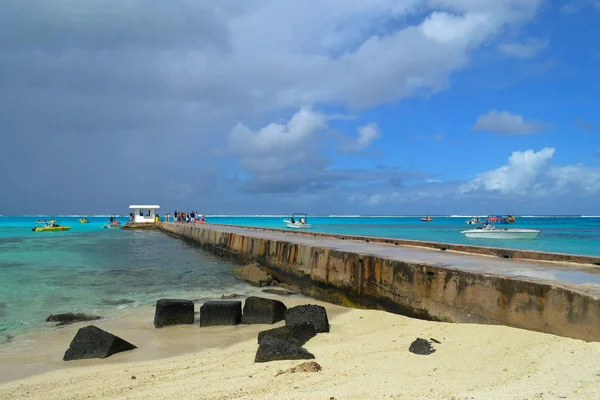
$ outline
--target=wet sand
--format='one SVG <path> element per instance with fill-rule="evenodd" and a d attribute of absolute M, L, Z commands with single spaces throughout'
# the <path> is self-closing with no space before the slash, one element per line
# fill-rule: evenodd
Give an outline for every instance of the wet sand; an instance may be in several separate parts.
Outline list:
<path fill-rule="evenodd" d="M 439 323 L 412 319 L 380 311 L 350 309 L 300 297 L 278 297 L 289 306 L 300 304 L 322 304 L 327 308 L 332 332 L 317 335 L 305 345 L 322 367 L 323 371 L 276 375 L 280 371 L 298 365 L 302 361 L 282 361 L 254 364 L 257 332 L 274 327 L 269 325 L 200 328 L 196 325 L 155 329 L 152 325 L 154 309 L 135 310 L 117 319 L 99 321 L 94 324 L 138 345 L 138 349 L 102 359 L 63 362 L 62 357 L 77 329 L 89 323 L 83 323 L 9 343 L 0 349 L 0 399 L 83 399 L 87 398 L 178 399 L 373 399 L 391 398 L 456 399 L 597 399 L 600 394 L 600 343 L 591 343 L 501 326 Z M 438 339 L 442 344 L 433 344 L 438 351 L 428 356 L 411 354 L 407 347 L 418 337 Z"/>

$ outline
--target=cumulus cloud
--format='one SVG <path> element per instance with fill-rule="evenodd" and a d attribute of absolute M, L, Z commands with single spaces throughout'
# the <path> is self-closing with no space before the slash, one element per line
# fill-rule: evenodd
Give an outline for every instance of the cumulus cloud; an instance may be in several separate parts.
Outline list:
<path fill-rule="evenodd" d="M 291 117 L 289 121 L 284 124 L 278 123 L 271 123 L 255 132 L 240 122 L 233 128 L 227 138 L 229 150 L 240 157 L 240 163 L 246 169 L 252 172 L 264 172 L 268 173 L 279 172 L 304 164 L 309 164 L 315 160 L 314 156 L 319 147 L 314 144 L 319 140 L 317 135 L 327 129 L 327 116 L 314 111 L 308 107 L 304 107 Z"/>
<path fill-rule="evenodd" d="M 590 168 L 579 164 L 560 166 L 556 166 L 551 163 L 556 148 L 544 148 L 538 151 L 530 150 L 513 152 L 509 158 L 507 164 L 496 169 L 478 174 L 475 179 L 460 186 L 460 190 L 463 195 L 475 192 L 494 192 L 504 195 L 528 196 L 539 197 L 551 195 L 561 195 L 569 193 L 586 194 L 595 194 L 600 193 L 600 169 Z"/>
<path fill-rule="evenodd" d="M 368 185 L 377 182 L 385 182 L 392 187 L 401 187 L 406 179 L 417 179 L 424 175 L 419 172 L 404 172 L 396 169 L 382 170 L 353 170 L 333 168 L 328 157 L 321 154 L 326 147 L 322 142 L 328 129 L 328 120 L 338 117 L 324 114 L 309 107 L 303 107 L 286 122 L 280 123 L 270 123 L 255 131 L 240 122 L 233 128 L 227 137 L 228 151 L 239 158 L 240 166 L 250 174 L 250 178 L 239 180 L 237 186 L 241 192 L 253 194 L 264 193 L 290 193 L 300 191 L 313 193 L 335 187 L 341 187 L 350 181 L 354 185 Z M 344 150 L 351 152 L 364 150 L 375 140 L 380 137 L 379 127 L 375 124 L 367 124 L 357 127 L 358 137 L 351 138 L 344 136 L 338 137 L 345 145 Z M 332 144 L 330 151 L 336 151 Z"/>
<path fill-rule="evenodd" d="M 293 142 L 299 148 L 318 136 L 319 129 L 273 125 L 257 135 L 242 124 L 236 127 L 230 143 L 225 134 L 240 120 L 254 126 L 263 126 L 265 119 L 274 120 L 307 104 L 339 106 L 344 113 L 349 108 L 366 108 L 415 96 L 429 95 L 448 88 L 451 74 L 466 67 L 481 46 L 497 41 L 509 29 L 533 19 L 542 0 L 371 0 L 290 1 L 282 0 L 174 0 L 167 2 L 104 0 L 5 1 L 0 14 L 0 119 L 7 137 L 0 149 L 0 167 L 10 167 L 33 154 L 46 153 L 88 155 L 91 148 L 111 155 L 108 167 L 104 157 L 72 157 L 69 163 L 42 166 L 36 159 L 11 174 L 0 175 L 0 187 L 11 187 L 15 198 L 44 199 L 45 185 L 56 188 L 66 179 L 120 188 L 110 207 L 126 203 L 132 194 L 159 196 L 155 185 L 132 184 L 131 176 L 146 174 L 161 182 L 175 175 L 189 181 L 216 162 L 205 157 L 182 158 L 177 151 L 163 152 L 160 157 L 150 157 L 142 148 L 202 149 L 204 155 L 224 146 L 224 139 L 248 171 L 282 168 L 306 168 L 323 171 L 330 161 L 311 145 L 311 154 L 289 150 Z M 70 191 L 56 191 L 56 206 L 75 201 L 92 205 L 98 194 L 87 190 Z M 24 202 L 0 198 L 0 207 L 19 213 Z M 239 142 L 246 143 L 251 151 L 236 147 Z M 159 195 L 168 200 L 170 192 L 166 189 Z M 316 115 L 311 121 L 319 127 Z"/>
<path fill-rule="evenodd" d="M 525 41 L 520 42 L 502 43 L 498 45 L 499 50 L 504 53 L 510 56 L 518 58 L 532 58 L 538 54 L 542 51 L 547 47 L 549 42 L 546 40 L 534 39 L 530 39 Z"/>
<path fill-rule="evenodd" d="M 341 137 L 340 151 L 343 153 L 348 153 L 359 152 L 364 150 L 371 145 L 371 143 L 381 137 L 380 130 L 379 126 L 375 123 L 372 123 L 365 125 L 357 127 L 358 137 L 350 138 L 346 136 Z"/>
<path fill-rule="evenodd" d="M 536 121 L 525 121 L 523 116 L 505 111 L 491 110 L 487 113 L 479 116 L 477 121 L 472 128 L 473 131 L 486 131 L 509 135 L 518 135 L 538 133 L 544 131 L 547 127 L 543 124 Z"/>

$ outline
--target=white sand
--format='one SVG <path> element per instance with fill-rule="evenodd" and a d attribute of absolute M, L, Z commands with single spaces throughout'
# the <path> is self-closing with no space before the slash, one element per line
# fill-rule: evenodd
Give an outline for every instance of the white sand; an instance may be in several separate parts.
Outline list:
<path fill-rule="evenodd" d="M 348 309 L 307 299 L 280 298 L 289 306 L 309 303 L 326 305 L 330 317 L 331 333 L 318 335 L 305 345 L 324 370 L 275 376 L 277 372 L 297 365 L 303 361 L 283 361 L 253 364 L 257 346 L 255 333 L 273 326 L 249 326 L 201 328 L 194 326 L 153 329 L 152 310 L 147 310 L 136 319 L 102 321 L 96 324 L 138 345 L 139 349 L 100 360 L 61 362 L 62 356 L 78 326 L 66 328 L 55 334 L 45 348 L 13 355 L 2 353 L 0 375 L 26 366 L 33 372 L 61 368 L 52 372 L 0 384 L 0 398 L 78 399 L 101 398 L 160 399 L 411 399 L 596 399 L 600 398 L 600 343 L 591 343 L 505 327 L 427 322 L 378 311 Z M 428 357 L 408 353 L 409 344 L 417 337 L 434 338 L 443 343 L 435 345 L 437 351 Z M 31 367 L 33 359 L 41 360 L 43 367 Z M 159 358 L 169 354 L 184 354 L 168 358 Z"/>

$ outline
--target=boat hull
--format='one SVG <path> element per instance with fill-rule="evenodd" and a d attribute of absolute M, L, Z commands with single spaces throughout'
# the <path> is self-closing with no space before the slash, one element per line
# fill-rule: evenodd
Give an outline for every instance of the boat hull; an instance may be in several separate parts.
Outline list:
<path fill-rule="evenodd" d="M 70 227 L 66 227 L 60 226 L 62 227 L 45 227 L 35 228 L 35 232 L 50 231 L 67 231 L 71 229 Z"/>
<path fill-rule="evenodd" d="M 311 227 L 311 225 L 310 224 L 292 223 L 292 222 L 288 220 L 284 220 L 284 222 L 288 228 L 297 229 L 307 229 Z"/>
<path fill-rule="evenodd" d="M 307 229 L 311 227 L 311 225 L 309 224 L 296 224 L 288 223 L 285 225 L 289 228 L 298 229 Z"/>
<path fill-rule="evenodd" d="M 482 229 L 471 229 L 473 230 L 462 231 L 466 238 L 494 239 L 533 239 L 537 237 L 540 231 L 539 230 L 523 229 L 494 229 L 490 230 Z"/>

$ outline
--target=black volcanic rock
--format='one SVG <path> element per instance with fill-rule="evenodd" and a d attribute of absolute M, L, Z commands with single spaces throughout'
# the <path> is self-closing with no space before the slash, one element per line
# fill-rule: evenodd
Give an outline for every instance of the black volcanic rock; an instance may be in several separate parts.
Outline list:
<path fill-rule="evenodd" d="M 194 304 L 192 300 L 169 299 L 161 299 L 157 301 L 155 311 L 154 324 L 156 328 L 174 325 L 185 324 L 194 324 Z"/>
<path fill-rule="evenodd" d="M 259 332 L 258 337 L 258 341 L 259 345 L 264 338 L 269 337 L 278 339 L 290 342 L 299 346 L 303 346 L 306 342 L 316 335 L 317 333 L 313 324 L 309 322 L 304 322 L 299 324 L 280 327 L 264 331 Z"/>
<path fill-rule="evenodd" d="M 431 342 L 425 339 L 419 338 L 412 342 L 409 348 L 409 352 L 419 355 L 429 355 L 437 351 L 433 347 Z"/>
<path fill-rule="evenodd" d="M 240 323 L 242 314 L 242 310 L 241 301 L 209 301 L 200 306 L 200 327 L 226 325 L 235 325 Z"/>
<path fill-rule="evenodd" d="M 247 298 L 244 305 L 241 322 L 245 324 L 272 324 L 284 319 L 284 315 L 287 308 L 283 302 L 276 300 L 252 296 Z"/>
<path fill-rule="evenodd" d="M 101 304 L 105 305 L 116 306 L 122 305 L 135 303 L 135 301 L 134 300 L 124 299 L 121 299 L 117 300 L 102 300 Z"/>
<path fill-rule="evenodd" d="M 309 322 L 313 324 L 317 333 L 329 332 L 330 328 L 326 311 L 324 307 L 316 305 L 302 305 L 289 308 L 285 311 L 285 326 L 300 324 L 298 323 Z"/>
<path fill-rule="evenodd" d="M 255 363 L 282 360 L 314 359 L 315 356 L 302 347 L 292 343 L 271 337 L 265 337 L 260 343 L 255 358 Z"/>
<path fill-rule="evenodd" d="M 136 346 L 110 333 L 91 325 L 79 329 L 64 355 L 63 360 L 67 361 L 94 358 L 106 358 L 113 354 L 138 348 Z"/>
<path fill-rule="evenodd" d="M 88 315 L 81 313 L 63 313 L 61 314 L 57 314 L 48 316 L 45 321 L 48 322 L 57 322 L 56 326 L 62 326 L 78 322 L 89 321 L 97 320 L 103 318 L 99 316 Z"/>

